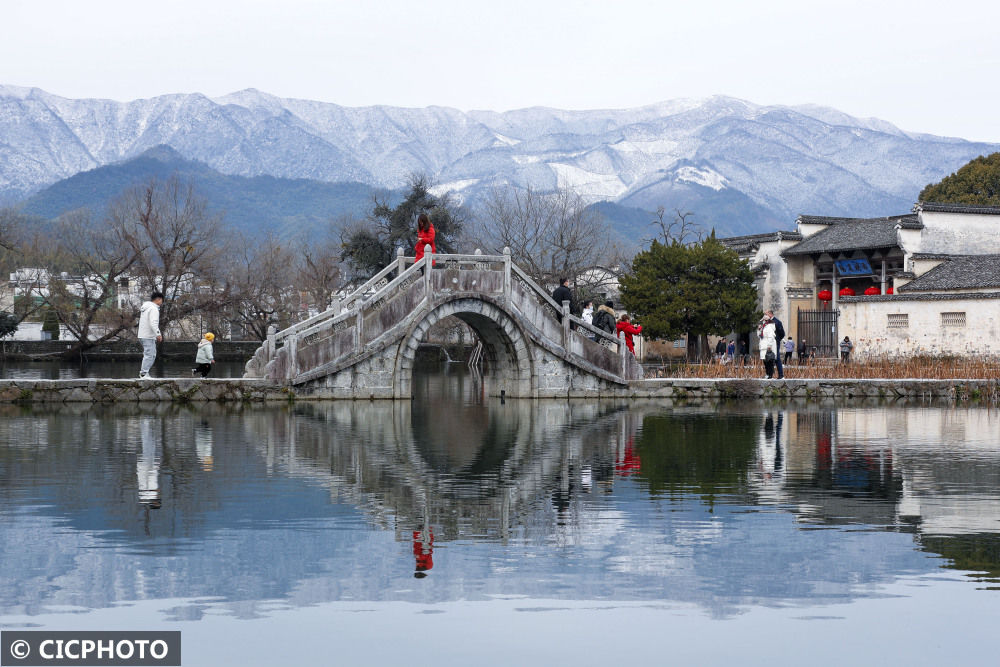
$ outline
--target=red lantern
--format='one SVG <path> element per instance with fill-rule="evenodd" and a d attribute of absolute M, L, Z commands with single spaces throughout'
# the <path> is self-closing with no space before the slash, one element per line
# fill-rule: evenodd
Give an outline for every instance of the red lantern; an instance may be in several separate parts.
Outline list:
<path fill-rule="evenodd" d="M 855 291 L 849 287 L 845 287 L 840 290 L 839 295 L 842 296 L 855 296 Z"/>
<path fill-rule="evenodd" d="M 833 295 L 830 290 L 825 289 L 818 292 L 817 297 L 820 301 L 831 301 Z"/>
<path fill-rule="evenodd" d="M 894 288 L 892 287 L 888 287 L 886 291 L 886 294 L 889 295 L 893 295 L 894 293 Z"/>
<path fill-rule="evenodd" d="M 874 286 L 870 286 L 864 291 L 864 295 L 869 296 L 880 295 L 881 293 L 880 288 Z"/>

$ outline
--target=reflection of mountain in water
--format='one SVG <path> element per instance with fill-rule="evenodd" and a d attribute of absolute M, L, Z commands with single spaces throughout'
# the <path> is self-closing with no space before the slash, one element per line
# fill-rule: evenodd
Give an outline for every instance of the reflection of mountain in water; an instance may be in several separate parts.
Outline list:
<path fill-rule="evenodd" d="M 851 599 L 896 576 L 937 568 L 914 545 L 909 531 L 942 524 L 937 499 L 969 493 L 996 503 L 996 481 L 988 472 L 993 456 L 985 450 L 971 460 L 902 432 L 888 410 L 774 410 L 638 407 L 560 401 L 471 403 L 345 402 L 268 408 L 95 408 L 79 413 L 8 410 L 0 448 L 0 606 L 4 613 L 34 613 L 53 605 L 100 607 L 132 599 L 203 599 L 172 611 L 177 617 L 197 618 L 206 605 L 222 605 L 241 615 L 254 615 L 266 599 L 299 605 L 331 600 L 455 600 L 502 594 L 549 598 L 692 601 L 723 615 L 743 605 Z M 975 542 L 990 524 L 985 518 L 965 536 L 958 564 L 996 562 L 995 536 L 987 535 L 985 553 Z M 921 546 L 944 554 L 956 541 L 940 532 L 920 534 Z M 803 522 L 816 526 L 861 523 L 888 531 L 801 530 Z M 976 444 L 981 413 L 968 414 L 968 441 Z"/>

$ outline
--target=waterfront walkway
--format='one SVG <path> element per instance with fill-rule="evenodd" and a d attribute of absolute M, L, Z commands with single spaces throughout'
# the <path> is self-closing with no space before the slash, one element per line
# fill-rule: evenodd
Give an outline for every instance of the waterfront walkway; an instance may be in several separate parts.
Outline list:
<path fill-rule="evenodd" d="M 587 399 L 669 399 L 673 400 L 790 398 L 799 399 L 861 398 L 890 400 L 942 398 L 956 400 L 976 400 L 1000 402 L 1000 381 L 968 379 L 897 379 L 887 380 L 819 379 L 748 380 L 718 379 L 663 378 L 633 381 L 627 385 L 593 393 Z M 163 378 L 144 380 L 91 378 L 70 380 L 0 380 L 0 403 L 17 404 L 48 403 L 225 402 L 252 402 L 306 400 L 331 400 L 340 398 L 332 393 L 313 392 L 304 395 L 296 394 L 295 388 L 261 379 L 236 378 L 232 379 Z"/>

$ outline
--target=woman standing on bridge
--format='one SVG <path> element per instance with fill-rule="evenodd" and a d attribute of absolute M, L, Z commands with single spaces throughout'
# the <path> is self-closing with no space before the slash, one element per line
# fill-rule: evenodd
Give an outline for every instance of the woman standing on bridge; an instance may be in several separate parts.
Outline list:
<path fill-rule="evenodd" d="M 635 356 L 633 335 L 641 334 L 642 330 L 641 325 L 634 325 L 630 322 L 630 318 L 627 314 L 623 314 L 617 323 L 616 328 L 616 333 L 620 338 L 624 333 L 624 338 L 625 344 L 629 351 Z"/>
<path fill-rule="evenodd" d="M 415 258 L 417 262 L 423 258 L 425 250 L 425 245 L 430 245 L 432 254 L 436 253 L 435 238 L 435 230 L 427 213 L 421 213 L 418 217 L 418 227 L 417 234 L 418 238 L 415 253 Z"/>

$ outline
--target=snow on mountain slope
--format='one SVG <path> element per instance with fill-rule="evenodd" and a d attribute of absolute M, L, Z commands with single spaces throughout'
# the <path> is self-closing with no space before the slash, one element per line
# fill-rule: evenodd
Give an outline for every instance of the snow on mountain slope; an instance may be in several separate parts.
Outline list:
<path fill-rule="evenodd" d="M 740 216 L 740 201 L 761 208 L 750 219 L 787 218 L 801 212 L 858 215 L 893 214 L 907 209 L 923 186 L 951 172 L 973 157 L 1000 150 L 1000 146 L 911 133 L 879 119 L 858 119 L 833 109 L 815 106 L 763 106 L 724 96 L 669 101 L 637 108 L 573 111 L 538 107 L 504 112 L 458 110 L 442 107 L 419 109 L 379 106 L 352 108 L 312 100 L 284 99 L 251 88 L 213 99 L 198 94 L 170 95 L 127 102 L 63 98 L 38 89 L 0 86 L 0 201 L 13 201 L 81 171 L 119 162 L 163 143 L 228 175 L 268 175 L 335 182 L 354 181 L 382 187 L 401 187 L 418 172 L 471 200 L 490 186 L 507 183 L 538 188 L 572 187 L 590 200 L 606 199 L 650 206 L 654 197 L 672 198 L 662 205 L 685 207 L 684 196 L 700 201 L 714 191 L 720 197 L 717 209 Z"/>

